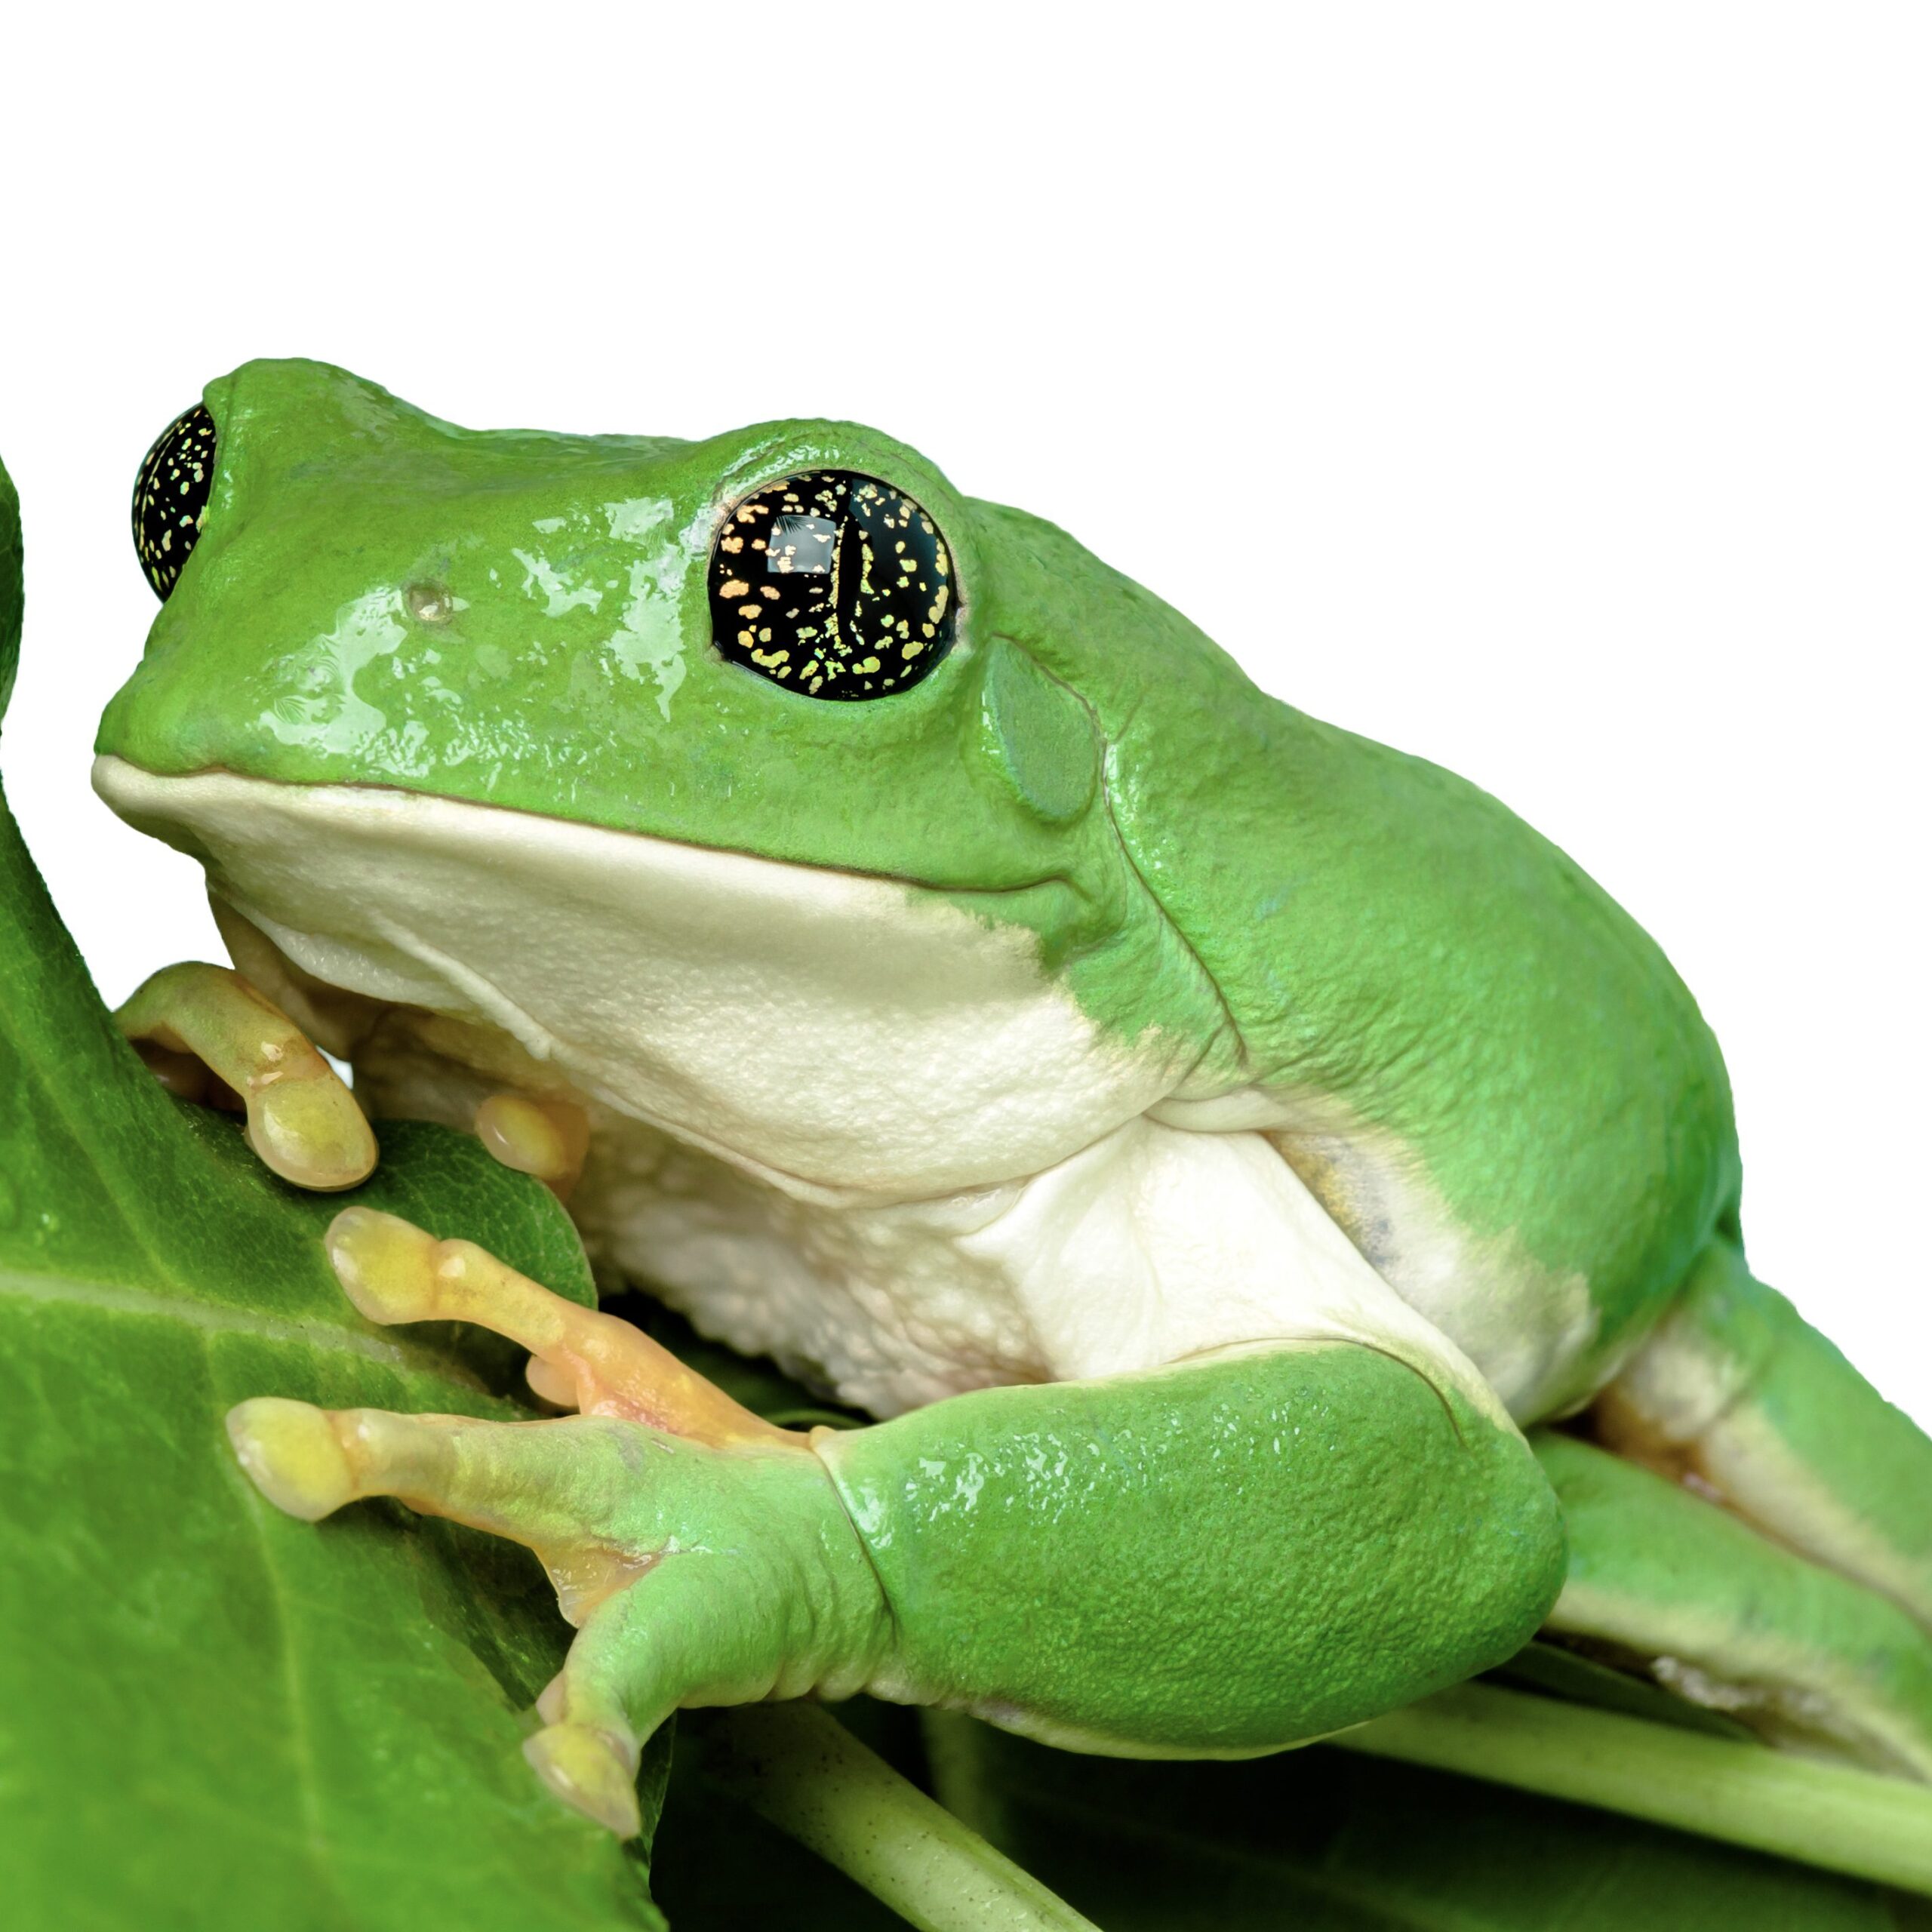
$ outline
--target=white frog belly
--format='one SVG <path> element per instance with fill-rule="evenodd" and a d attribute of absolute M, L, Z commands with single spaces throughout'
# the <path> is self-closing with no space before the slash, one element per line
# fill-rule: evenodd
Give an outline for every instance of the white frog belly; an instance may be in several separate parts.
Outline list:
<path fill-rule="evenodd" d="M 995 1186 L 881 1204 L 833 1200 L 750 1173 L 594 1103 L 591 1153 L 571 1210 L 600 1269 L 651 1287 L 709 1336 L 747 1354 L 764 1354 L 839 1399 L 883 1417 L 975 1388 L 1128 1374 L 1226 1349 L 1282 1341 L 1352 1340 L 1395 1355 L 1500 1417 L 1496 1396 L 1455 1345 L 1402 1300 L 1353 1246 L 1274 1146 L 1258 1131 L 1195 1131 L 1138 1117 L 1038 1174 Z M 358 1069 L 381 1110 L 465 1124 L 509 1066 L 481 1072 L 457 1064 L 395 1034 Z"/>
<path fill-rule="evenodd" d="M 600 1121 L 594 1158 L 571 1204 L 592 1254 L 627 1279 L 646 1283 L 707 1335 L 746 1353 L 769 1355 L 806 1383 L 875 1414 L 892 1414 L 966 1389 L 1047 1379 L 1051 1371 L 1002 1269 L 962 1252 L 957 1238 L 997 1220 L 1019 1191 L 1011 1186 L 884 1208 L 835 1209 L 793 1197 L 645 1127 Z"/>
<path fill-rule="evenodd" d="M 606 1137 L 597 1172 L 573 1204 L 588 1241 L 626 1274 L 651 1280 L 703 1331 L 744 1352 L 766 1354 L 853 1404 L 884 1417 L 976 1387 L 1127 1374 L 1229 1348 L 1278 1341 L 1354 1340 L 1395 1355 L 1500 1415 L 1493 1394 L 1455 1346 L 1398 1298 L 1348 1241 L 1272 1146 L 1257 1134 L 1193 1134 L 1140 1118 L 1072 1158 L 1021 1183 L 883 1207 L 828 1208 L 792 1197 L 657 1136 Z"/>

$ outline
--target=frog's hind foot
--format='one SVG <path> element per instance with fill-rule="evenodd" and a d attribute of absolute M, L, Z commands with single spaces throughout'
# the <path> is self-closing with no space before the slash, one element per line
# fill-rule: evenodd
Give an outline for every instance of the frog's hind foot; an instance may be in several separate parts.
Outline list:
<path fill-rule="evenodd" d="M 1706 1252 L 1667 1318 L 1598 1401 L 1590 1417 L 1597 1438 L 1611 1449 L 1705 1492 L 1786 1546 L 1890 1598 L 1925 1629 L 1932 1632 L 1932 1440 L 1873 1389 L 1831 1343 L 1804 1321 L 1786 1299 L 1752 1278 L 1736 1247 L 1718 1242 Z"/>
<path fill-rule="evenodd" d="M 1601 1448 L 1539 1431 L 1537 1452 L 1562 1498 L 1572 1537 L 1569 1577 L 1552 1627 L 1656 1659 L 1655 1672 L 1693 1700 L 1725 1709 L 1771 1737 L 1932 1781 L 1932 1441 L 1869 1386 L 1833 1346 L 1802 1321 L 1789 1302 L 1752 1278 L 1734 1245 L 1718 1242 L 1703 1256 L 1674 1309 L 1592 1409 L 1587 1423 Z"/>
<path fill-rule="evenodd" d="M 588 1415 L 620 1417 L 713 1444 L 797 1439 L 740 1405 L 630 1323 L 560 1297 L 468 1241 L 439 1241 L 404 1220 L 368 1208 L 352 1208 L 338 1215 L 327 1232 L 327 1250 L 344 1290 L 365 1318 L 383 1325 L 445 1318 L 474 1323 L 504 1336 L 531 1352 L 527 1379 L 543 1399 Z"/>
<path fill-rule="evenodd" d="M 1567 1581 L 1545 1627 L 1553 1634 L 1644 1663 L 1656 1679 L 1687 1700 L 1734 1718 L 1773 1742 L 1849 1761 L 1872 1770 L 1932 1780 L 1932 1636 L 1894 1601 L 1776 1543 L 1691 1490 L 1595 1446 L 1552 1430 L 1532 1431 L 1531 1443 L 1562 1506 L 1569 1546 Z"/>
<path fill-rule="evenodd" d="M 378 1153 L 372 1130 L 347 1086 L 297 1026 L 237 974 L 209 964 L 183 963 L 164 969 L 146 980 L 115 1015 L 115 1023 L 173 1089 L 193 1100 L 205 1097 L 210 1077 L 238 1097 L 245 1110 L 248 1141 L 270 1171 L 294 1185 L 315 1191 L 337 1191 L 358 1185 L 374 1169 Z"/>

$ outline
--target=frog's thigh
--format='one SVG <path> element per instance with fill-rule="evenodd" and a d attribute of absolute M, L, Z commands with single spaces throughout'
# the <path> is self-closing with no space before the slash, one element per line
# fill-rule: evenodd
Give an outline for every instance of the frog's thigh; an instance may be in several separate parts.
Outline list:
<path fill-rule="evenodd" d="M 1932 1637 L 1891 1600 L 1771 1542 L 1711 1503 L 1646 1469 L 1564 1435 L 1538 1430 L 1530 1439 L 1562 1503 L 1569 1539 L 1568 1575 L 1548 1627 L 1654 1658 L 1659 1678 L 1694 1700 L 1731 1712 L 1774 1739 L 1841 1752 L 1872 1768 L 1932 1778 Z"/>
<path fill-rule="evenodd" d="M 1609 1446 L 1672 1475 L 1690 1475 L 1709 1485 L 1737 1512 L 1807 1555 L 1891 1597 L 1922 1623 L 1932 1627 L 1932 1441 L 1869 1386 L 1831 1343 L 1805 1324 L 1785 1298 L 1752 1278 L 1737 1250 L 1719 1243 L 1706 1253 L 1669 1318 L 1600 1399 L 1595 1414 L 1599 1436 Z"/>
<path fill-rule="evenodd" d="M 1357 1722 L 1500 1661 L 1533 1634 L 1561 1582 L 1562 1531 L 1555 1498 L 1519 1434 L 1386 1353 L 1350 1342 L 1273 1345 L 1100 1380 L 976 1391 L 819 1444 L 885 1587 L 899 1640 L 894 1667 L 869 1687 L 885 1696 L 965 1708 L 1004 1726 L 1075 1748 L 1130 1755 L 1242 1755 L 1281 1747 Z"/>
<path fill-rule="evenodd" d="M 175 1060 L 198 1063 L 239 1096 L 245 1109 L 248 1142 L 271 1171 L 295 1185 L 312 1189 L 337 1191 L 361 1183 L 376 1164 L 377 1146 L 371 1128 L 346 1086 L 294 1023 L 236 973 L 211 964 L 189 962 L 165 968 L 146 981 L 114 1016 L 123 1035 Z"/>

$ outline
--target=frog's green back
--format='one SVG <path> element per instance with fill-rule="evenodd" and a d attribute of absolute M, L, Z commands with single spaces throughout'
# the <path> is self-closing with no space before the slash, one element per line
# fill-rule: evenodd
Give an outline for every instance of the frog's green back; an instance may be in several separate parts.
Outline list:
<path fill-rule="evenodd" d="M 1727 1081 L 1715 1039 L 1660 949 L 1580 867 L 1486 792 L 1439 768 L 1312 718 L 1263 694 L 1195 626 L 1131 581 L 1097 567 L 1063 531 L 1017 512 L 979 506 L 1007 540 L 981 545 L 997 561 L 998 623 L 1092 706 L 1106 739 L 1112 815 L 1139 873 L 1226 1001 L 1256 1081 L 1304 1102 L 1310 1165 L 1334 1135 L 1382 1140 L 1398 1167 L 1413 1159 L 1465 1232 L 1510 1240 L 1554 1278 L 1585 1277 L 1606 1346 L 1634 1333 L 1681 1282 L 1715 1227 L 1735 1212 L 1739 1178 Z M 1352 1229 L 1373 1249 L 1377 1229 Z"/>

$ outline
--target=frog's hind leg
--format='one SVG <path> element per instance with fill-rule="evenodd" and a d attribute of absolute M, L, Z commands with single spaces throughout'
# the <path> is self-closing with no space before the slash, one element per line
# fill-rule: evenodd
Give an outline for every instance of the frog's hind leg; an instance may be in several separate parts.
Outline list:
<path fill-rule="evenodd" d="M 1604 1445 L 1710 1494 L 1779 1542 L 1892 1599 L 1924 1626 L 1932 1629 L 1932 1441 L 1870 1386 L 1832 1343 L 1805 1323 L 1786 1299 L 1752 1277 L 1737 1247 L 1721 1241 L 1706 1251 L 1669 1317 L 1596 1403 L 1591 1420 Z"/>
<path fill-rule="evenodd" d="M 1932 1780 L 1932 1635 L 1891 1599 L 1796 1554 L 1687 1488 L 1588 1443 L 1550 1430 L 1537 1430 L 1531 1443 L 1562 1506 L 1569 1542 L 1566 1582 L 1546 1629 L 1644 1660 L 1660 1681 L 1695 1702 L 1730 1713 L 1774 1741 L 1846 1758 L 1872 1769 Z"/>

